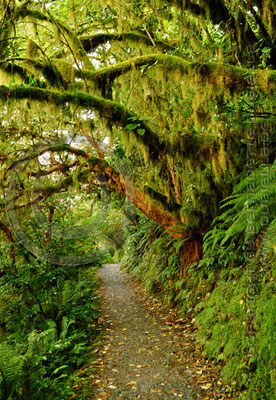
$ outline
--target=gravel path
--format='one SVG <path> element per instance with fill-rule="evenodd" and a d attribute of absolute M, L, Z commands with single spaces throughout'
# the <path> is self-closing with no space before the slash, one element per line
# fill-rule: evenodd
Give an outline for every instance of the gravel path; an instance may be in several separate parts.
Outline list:
<path fill-rule="evenodd" d="M 98 374 L 95 384 L 95 399 L 102 400 L 116 400 L 123 399 L 128 400 L 141 399 L 146 400 L 157 399 L 168 400 L 182 398 L 186 400 L 195 399 L 212 399 L 214 394 L 212 389 L 212 397 L 207 396 L 210 384 L 206 383 L 206 379 L 199 381 L 201 386 L 195 387 L 193 381 L 200 379 L 199 367 L 188 365 L 182 351 L 186 351 L 187 356 L 194 345 L 188 334 L 176 332 L 173 325 L 169 324 L 156 313 L 146 307 L 126 274 L 120 271 L 120 264 L 106 264 L 100 270 L 100 275 L 102 282 L 101 292 L 103 304 L 102 308 L 104 336 L 104 346 L 99 356 L 98 365 Z M 223 398 L 218 395 L 213 398 Z"/>

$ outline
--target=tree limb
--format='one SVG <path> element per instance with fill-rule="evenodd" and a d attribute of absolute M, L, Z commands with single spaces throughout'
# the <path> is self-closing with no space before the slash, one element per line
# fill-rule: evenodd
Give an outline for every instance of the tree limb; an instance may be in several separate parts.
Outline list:
<path fill-rule="evenodd" d="M 93 35 L 89 35 L 83 36 L 79 38 L 84 48 L 87 52 L 95 50 L 98 46 L 106 43 L 110 41 L 120 41 L 131 40 L 136 43 L 139 42 L 143 43 L 152 47 L 152 43 L 149 37 L 135 32 L 129 32 L 117 33 L 98 33 Z M 154 39 L 154 42 L 157 48 L 164 50 L 172 51 L 176 51 L 176 48 L 167 43 L 163 41 Z"/>
<path fill-rule="evenodd" d="M 22 99 L 26 98 L 30 100 L 46 101 L 57 105 L 61 105 L 68 102 L 88 109 L 95 109 L 101 112 L 101 116 L 115 125 L 119 125 L 123 128 L 129 123 L 129 119 L 134 117 L 137 118 L 136 114 L 126 109 L 116 102 L 96 97 L 80 92 L 73 93 L 65 92 L 60 92 L 52 90 L 48 90 L 35 87 L 23 87 L 19 85 L 16 85 L 9 89 L 7 86 L 1 85 L 0 88 L 0 98 L 6 100 L 10 98 Z M 164 150 L 164 143 L 160 142 L 158 136 L 142 121 L 140 121 L 140 126 L 135 128 L 132 132 L 135 134 L 136 140 L 148 148 L 149 155 L 153 159 L 157 159 L 160 151 Z M 143 129 L 146 131 L 142 137 L 137 131 L 139 129 Z M 61 146 L 60 144 L 56 146 Z"/>

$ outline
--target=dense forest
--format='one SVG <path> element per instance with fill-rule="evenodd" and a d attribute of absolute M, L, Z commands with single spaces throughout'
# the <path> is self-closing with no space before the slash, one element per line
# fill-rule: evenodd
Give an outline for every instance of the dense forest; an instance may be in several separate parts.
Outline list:
<path fill-rule="evenodd" d="M 240 393 L 240 399 L 272 399 L 276 389 L 275 356 L 275 303 L 276 219 L 275 109 L 274 102 L 276 75 L 275 29 L 276 23 L 274 0 L 107 0 L 101 1 L 81 0 L 0 0 L 0 173 L 1 177 L 0 198 L 0 399 L 56 399 L 85 398 L 85 378 L 80 382 L 80 369 L 93 358 L 93 349 L 99 337 L 98 318 L 100 314 L 97 271 L 102 264 L 115 259 L 151 293 L 194 323 L 197 342 L 204 356 L 220 366 L 222 380 Z"/>

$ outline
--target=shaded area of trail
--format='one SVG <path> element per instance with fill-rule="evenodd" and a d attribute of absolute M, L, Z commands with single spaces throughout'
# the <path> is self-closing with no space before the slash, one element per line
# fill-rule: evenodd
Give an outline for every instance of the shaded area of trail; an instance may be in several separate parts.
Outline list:
<path fill-rule="evenodd" d="M 189 365 L 189 356 L 193 348 L 193 342 L 189 333 L 176 331 L 175 327 L 150 309 L 144 304 L 126 275 L 120 271 L 120 264 L 106 264 L 101 268 L 100 273 L 102 284 L 101 292 L 103 304 L 102 308 L 104 333 L 104 346 L 99 357 L 97 366 L 98 374 L 95 379 L 94 399 L 111 400 L 123 399 L 128 400 L 141 399 L 145 400 L 158 399 L 164 400 L 182 398 L 186 400 L 199 399 L 226 398 L 213 388 L 213 384 L 208 383 L 204 375 L 208 368 L 203 372 L 198 365 Z"/>

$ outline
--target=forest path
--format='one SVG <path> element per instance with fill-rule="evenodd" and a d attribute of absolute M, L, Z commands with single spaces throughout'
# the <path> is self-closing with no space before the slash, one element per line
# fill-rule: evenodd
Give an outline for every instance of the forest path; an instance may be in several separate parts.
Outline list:
<path fill-rule="evenodd" d="M 158 399 L 166 400 L 182 398 L 186 400 L 195 399 L 212 399 L 225 398 L 214 385 L 214 380 L 218 379 L 213 373 L 211 368 L 202 360 L 203 365 L 193 358 L 193 334 L 185 332 L 185 329 L 179 330 L 179 326 L 167 320 L 167 314 L 163 315 L 148 307 L 142 298 L 141 291 L 120 268 L 120 264 L 106 264 L 100 270 L 99 274 L 102 281 L 101 293 L 102 299 L 102 313 L 104 337 L 103 342 L 104 347 L 100 352 L 96 365 L 97 371 L 94 386 L 94 399 L 99 400 L 117 400 L 122 399 L 129 400 L 140 399 L 145 400 Z"/>

